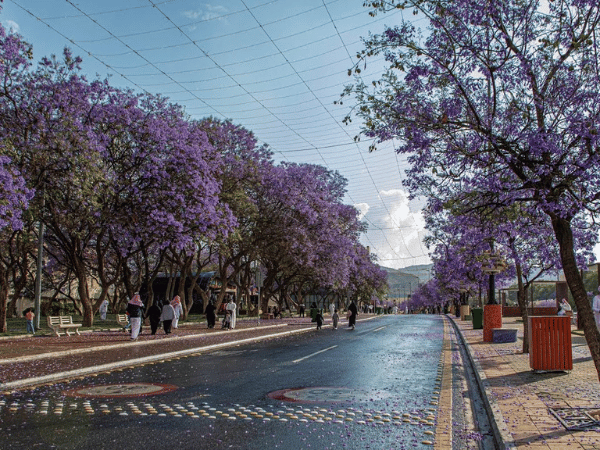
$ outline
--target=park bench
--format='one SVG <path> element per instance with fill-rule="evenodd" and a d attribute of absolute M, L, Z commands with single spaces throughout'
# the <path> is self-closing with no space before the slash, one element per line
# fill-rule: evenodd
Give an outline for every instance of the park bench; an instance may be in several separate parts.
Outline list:
<path fill-rule="evenodd" d="M 118 325 L 122 327 L 123 331 L 125 331 L 129 325 L 129 316 L 126 314 L 117 314 L 116 316 L 116 320 L 118 324 Z"/>
<path fill-rule="evenodd" d="M 48 316 L 47 320 L 49 328 L 53 330 L 57 337 L 65 334 L 70 337 L 70 330 L 73 329 L 79 336 L 80 334 L 78 328 L 82 326 L 82 324 L 77 324 L 73 322 L 72 316 Z"/>
<path fill-rule="evenodd" d="M 272 313 L 262 313 L 261 315 L 261 319 L 265 320 L 274 319 L 274 314 Z"/>

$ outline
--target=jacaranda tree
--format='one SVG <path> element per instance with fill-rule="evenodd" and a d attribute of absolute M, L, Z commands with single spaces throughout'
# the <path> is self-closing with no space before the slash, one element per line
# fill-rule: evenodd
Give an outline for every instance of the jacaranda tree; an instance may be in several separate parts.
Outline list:
<path fill-rule="evenodd" d="M 592 356 L 600 377 L 600 333 L 594 323 L 590 304 L 577 266 L 572 225 L 573 218 L 584 216 L 591 223 L 596 219 L 600 200 L 600 154 L 598 126 L 600 107 L 598 45 L 600 6 L 596 0 L 517 1 L 463 0 L 444 2 L 429 0 L 367 1 L 373 13 L 405 7 L 427 20 L 428 27 L 422 34 L 408 20 L 366 40 L 360 59 L 383 53 L 389 64 L 389 71 L 370 87 L 359 80 L 345 91 L 358 99 L 357 113 L 364 121 L 364 134 L 379 140 L 397 139 L 399 152 L 408 154 L 412 165 L 408 185 L 415 192 L 422 183 L 460 183 L 462 189 L 487 193 L 489 201 L 503 206 L 522 201 L 524 208 L 539 209 L 548 215 L 558 244 L 564 273 L 578 310 Z M 363 68 L 360 61 L 354 71 Z"/>

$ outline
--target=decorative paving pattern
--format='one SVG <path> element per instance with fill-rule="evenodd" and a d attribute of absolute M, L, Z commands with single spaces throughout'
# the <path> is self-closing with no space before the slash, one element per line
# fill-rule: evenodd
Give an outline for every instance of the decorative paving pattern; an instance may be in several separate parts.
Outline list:
<path fill-rule="evenodd" d="M 292 402 L 317 403 L 337 403 L 353 401 L 354 402 L 366 402 L 374 399 L 379 400 L 386 398 L 390 396 L 379 392 L 369 392 L 346 388 L 338 387 L 308 387 L 304 388 L 299 388 L 279 390 L 269 393 L 267 397 L 278 400 Z"/>
<path fill-rule="evenodd" d="M 171 392 L 177 389 L 177 386 L 157 383 L 121 383 L 123 384 L 98 385 L 75 389 L 63 392 L 66 396 L 73 397 L 113 398 L 126 397 L 139 397 L 157 395 Z"/>
<path fill-rule="evenodd" d="M 580 408 L 549 408 L 550 413 L 556 417 L 567 430 L 579 430 L 600 425 L 599 418 L 600 420 L 600 410 L 596 408 L 592 409 Z"/>

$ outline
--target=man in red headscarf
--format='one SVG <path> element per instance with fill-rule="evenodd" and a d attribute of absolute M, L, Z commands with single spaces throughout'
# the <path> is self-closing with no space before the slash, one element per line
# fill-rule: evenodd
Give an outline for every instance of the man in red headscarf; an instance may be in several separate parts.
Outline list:
<path fill-rule="evenodd" d="M 138 292 L 136 292 L 133 297 L 128 303 L 126 312 L 129 316 L 131 327 L 131 340 L 137 340 L 141 327 L 143 314 L 143 310 L 144 306 L 141 300 L 141 298 Z"/>

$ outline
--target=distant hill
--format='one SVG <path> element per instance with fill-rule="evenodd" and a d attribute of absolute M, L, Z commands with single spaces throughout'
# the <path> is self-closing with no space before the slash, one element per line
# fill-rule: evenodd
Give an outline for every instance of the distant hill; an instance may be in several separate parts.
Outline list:
<path fill-rule="evenodd" d="M 418 277 L 421 283 L 425 283 L 431 279 L 431 273 L 433 264 L 429 264 L 425 265 L 415 265 L 406 267 L 398 270 L 404 273 L 410 274 Z"/>
<path fill-rule="evenodd" d="M 433 265 L 420 265 L 416 266 L 411 266 L 400 269 L 394 269 L 380 266 L 381 269 L 387 272 L 387 279 L 390 290 L 388 295 L 393 298 L 400 297 L 405 297 L 416 289 L 418 285 L 427 282 L 430 278 L 430 270 Z"/>

